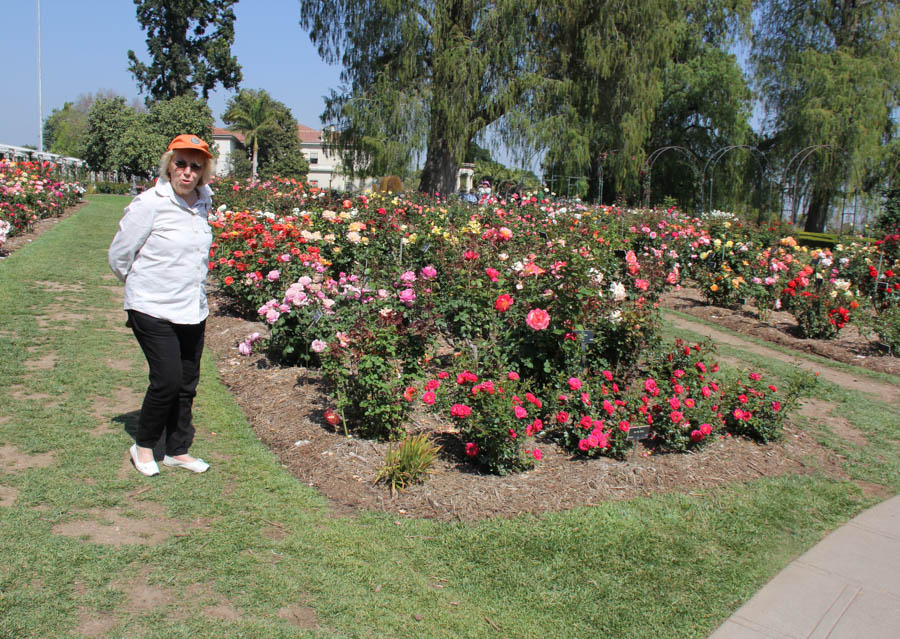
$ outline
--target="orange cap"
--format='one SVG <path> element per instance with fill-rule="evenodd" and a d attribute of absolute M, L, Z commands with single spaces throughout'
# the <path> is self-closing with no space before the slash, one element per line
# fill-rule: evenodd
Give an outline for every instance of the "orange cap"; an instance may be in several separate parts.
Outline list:
<path fill-rule="evenodd" d="M 214 158 L 207 143 L 195 135 L 186 134 L 182 134 L 173 139 L 169 145 L 167 150 L 182 149 L 193 149 L 201 152 L 211 159 Z"/>

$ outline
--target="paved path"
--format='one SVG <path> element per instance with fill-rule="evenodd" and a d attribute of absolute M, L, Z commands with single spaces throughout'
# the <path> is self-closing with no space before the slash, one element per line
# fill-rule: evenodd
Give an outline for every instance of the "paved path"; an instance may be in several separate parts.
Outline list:
<path fill-rule="evenodd" d="M 895 496 L 861 514 L 829 535 L 809 551 L 791 563 L 711 635 L 709 639 L 900 639 L 900 496 Z"/>

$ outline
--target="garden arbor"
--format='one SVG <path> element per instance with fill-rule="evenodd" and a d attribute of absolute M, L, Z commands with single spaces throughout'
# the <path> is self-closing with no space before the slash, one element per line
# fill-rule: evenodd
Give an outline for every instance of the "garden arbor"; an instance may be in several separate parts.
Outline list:
<path fill-rule="evenodd" d="M 790 208 L 789 215 L 792 224 L 796 224 L 801 203 L 806 196 L 805 192 L 809 185 L 800 183 L 803 177 L 802 170 L 806 161 L 819 152 L 836 152 L 845 164 L 851 161 L 846 150 L 831 144 L 819 144 L 805 147 L 796 153 L 789 161 L 782 175 L 780 216 L 784 218 L 784 201 L 786 192 L 790 197 Z M 858 168 L 853 167 L 857 183 L 853 190 L 854 194 L 853 205 L 853 225 L 855 228 L 858 197 L 859 173 Z M 846 187 L 842 191 L 840 223 L 840 232 L 843 233 L 845 207 L 847 194 Z"/>
<path fill-rule="evenodd" d="M 685 147 L 672 145 L 659 148 L 650 153 L 645 161 L 645 173 L 643 179 L 644 203 L 648 208 L 650 204 L 651 188 L 651 178 L 653 166 L 660 157 L 667 152 L 672 151 L 676 151 L 688 159 L 694 174 L 694 183 L 701 185 L 699 202 L 702 208 L 702 183 L 698 178 L 702 177 L 700 175 L 697 162 L 698 158 L 692 151 Z"/>
<path fill-rule="evenodd" d="M 702 207 L 703 192 L 706 182 L 707 169 L 709 169 L 709 194 L 705 211 L 713 211 L 713 192 L 715 168 L 719 161 L 731 151 L 741 149 L 747 150 L 756 153 L 752 156 L 755 158 L 759 176 L 758 187 L 758 203 L 761 217 L 762 213 L 762 181 L 765 176 L 768 165 L 768 161 L 765 154 L 755 147 L 747 145 L 729 145 L 714 152 L 708 159 L 703 168 L 701 183 L 701 205 Z M 765 162 L 765 168 L 760 161 Z"/>

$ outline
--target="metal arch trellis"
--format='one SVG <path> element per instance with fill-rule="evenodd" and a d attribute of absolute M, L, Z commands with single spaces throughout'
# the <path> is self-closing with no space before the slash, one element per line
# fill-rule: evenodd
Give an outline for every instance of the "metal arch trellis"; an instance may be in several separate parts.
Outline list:
<path fill-rule="evenodd" d="M 783 217 L 784 209 L 783 198 L 788 186 L 784 181 L 789 175 L 793 163 L 798 157 L 803 156 L 800 160 L 794 173 L 791 195 L 791 223 L 796 224 L 797 213 L 799 208 L 798 187 L 800 172 L 803 165 L 809 157 L 817 151 L 825 149 L 831 149 L 843 153 L 845 162 L 849 156 L 847 151 L 835 145 L 829 144 L 807 146 L 794 155 L 789 162 L 783 175 L 782 184 L 782 195 L 781 213 Z M 857 167 L 853 167 L 857 180 L 857 186 L 854 190 L 853 215 L 853 225 L 855 228 L 858 199 L 859 171 Z M 844 216 L 844 210 L 846 202 L 846 189 L 842 195 L 840 233 L 843 234 Z"/>
<path fill-rule="evenodd" d="M 798 203 L 796 195 L 796 180 L 799 175 L 799 171 L 808 156 L 818 150 L 831 147 L 833 145 L 824 144 L 807 146 L 796 153 L 787 164 L 782 177 L 780 216 L 784 217 L 784 198 L 785 194 L 792 185 L 791 196 L 791 222 L 795 224 Z M 803 158 L 798 165 L 793 183 L 789 185 L 786 181 L 790 174 L 793 163 L 803 154 Z"/>
<path fill-rule="evenodd" d="M 699 170 L 696 162 L 697 158 L 693 152 L 685 147 L 679 146 L 671 145 L 656 149 L 649 155 L 645 161 L 647 168 L 647 173 L 644 179 L 644 198 L 645 206 L 649 208 L 652 168 L 658 158 L 668 151 L 678 151 L 687 157 L 690 161 L 690 165 L 694 171 L 695 183 L 698 177 Z M 701 185 L 701 207 L 702 205 L 702 183 Z"/>
<path fill-rule="evenodd" d="M 701 207 L 702 205 L 703 187 L 707 169 L 712 164 L 710 171 L 708 208 L 708 212 L 712 210 L 713 198 L 714 171 L 717 163 L 729 152 L 736 149 L 745 149 L 757 152 L 755 157 L 757 165 L 760 170 L 760 181 L 765 176 L 764 169 L 759 160 L 760 156 L 767 167 L 770 165 L 764 152 L 760 151 L 757 147 L 746 145 L 729 145 L 714 152 L 704 165 L 701 180 Z"/>

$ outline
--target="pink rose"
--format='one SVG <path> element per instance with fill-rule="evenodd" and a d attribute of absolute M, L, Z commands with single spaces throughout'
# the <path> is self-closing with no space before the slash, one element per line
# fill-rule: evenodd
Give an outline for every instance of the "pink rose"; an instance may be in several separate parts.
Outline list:
<path fill-rule="evenodd" d="M 428 390 L 423 394 L 422 399 L 423 402 L 428 405 L 434 405 L 436 398 L 435 394 L 432 390 Z"/>
<path fill-rule="evenodd" d="M 479 450 L 477 444 L 468 441 L 465 445 L 465 454 L 468 456 L 473 457 L 477 455 Z"/>
<path fill-rule="evenodd" d="M 435 268 L 431 265 L 427 265 L 421 269 L 421 274 L 423 278 L 428 279 L 432 279 L 437 276 L 437 272 Z"/>
<path fill-rule="evenodd" d="M 546 310 L 540 309 L 533 309 L 528 314 L 526 318 L 526 324 L 534 330 L 545 330 L 549 325 L 550 321 L 550 317 Z"/>
<path fill-rule="evenodd" d="M 514 413 L 516 418 L 521 419 L 525 418 L 527 415 L 527 411 L 521 406 L 515 406 L 514 409 Z"/>
<path fill-rule="evenodd" d="M 582 386 L 581 382 L 578 378 L 572 377 L 568 379 L 569 388 L 574 391 L 580 390 Z"/>
<path fill-rule="evenodd" d="M 277 270 L 271 270 L 266 276 L 268 281 L 273 282 L 278 281 L 280 277 L 280 272 Z"/>
<path fill-rule="evenodd" d="M 497 282 L 499 277 L 499 271 L 493 268 L 488 268 L 484 270 L 486 274 L 492 282 Z"/>

